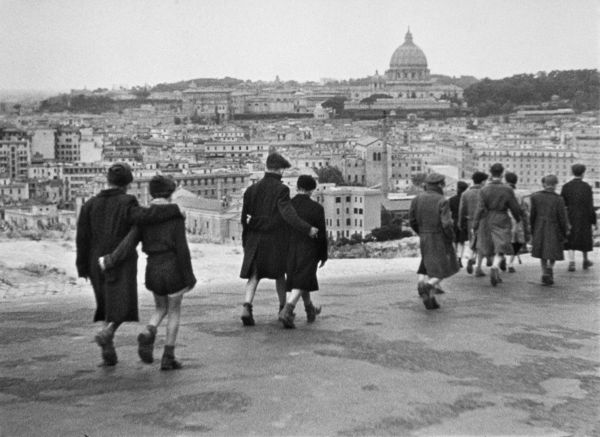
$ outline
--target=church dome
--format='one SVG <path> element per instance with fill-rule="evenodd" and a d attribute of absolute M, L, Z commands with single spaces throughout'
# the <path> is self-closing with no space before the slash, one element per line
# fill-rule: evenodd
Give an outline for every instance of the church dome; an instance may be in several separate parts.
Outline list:
<path fill-rule="evenodd" d="M 418 46 L 414 44 L 410 29 L 406 34 L 404 43 L 396 49 L 391 58 L 390 65 L 390 69 L 395 69 L 409 67 L 416 67 L 427 68 L 427 60 L 425 54 Z"/>

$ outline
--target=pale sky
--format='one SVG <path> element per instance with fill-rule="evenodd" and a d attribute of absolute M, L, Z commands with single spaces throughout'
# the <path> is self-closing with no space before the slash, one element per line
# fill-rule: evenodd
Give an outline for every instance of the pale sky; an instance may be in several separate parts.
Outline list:
<path fill-rule="evenodd" d="M 431 73 L 496 79 L 522 73 L 567 69 L 600 68 L 600 0 L 0 0 L 0 89 L 45 89 L 56 90 L 154 84 L 204 77 L 233 77 L 246 80 L 273 80 L 277 74 L 283 80 L 318 80 L 322 78 L 348 79 L 362 77 L 386 70 L 395 49 L 402 44 L 409 25 L 415 42 L 425 52 Z"/>

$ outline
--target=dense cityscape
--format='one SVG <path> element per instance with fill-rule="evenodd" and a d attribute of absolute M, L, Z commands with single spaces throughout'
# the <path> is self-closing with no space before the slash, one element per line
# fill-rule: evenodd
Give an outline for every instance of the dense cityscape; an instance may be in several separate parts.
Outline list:
<path fill-rule="evenodd" d="M 104 186 L 106 170 L 113 162 L 127 162 L 133 167 L 135 179 L 129 190 L 144 206 L 149 203 L 148 182 L 155 173 L 172 175 L 178 186 L 174 198 L 187 215 L 187 231 L 211 242 L 240 241 L 241 196 L 247 187 L 261 177 L 267 155 L 274 150 L 284 155 L 294 166 L 283 178 L 294 194 L 296 177 L 305 173 L 319 178 L 316 199 L 324 206 L 329 239 L 363 239 L 382 226 L 382 211 L 403 219 L 424 175 L 435 171 L 446 176 L 449 196 L 459 180 L 468 180 L 475 170 L 487 170 L 497 161 L 519 176 L 519 188 L 530 193 L 539 190 L 542 176 L 553 172 L 562 184 L 569 179 L 572 164 L 582 162 L 589 166 L 585 178 L 593 187 L 596 204 L 600 204 L 600 125 L 597 108 L 573 104 L 556 94 L 536 105 L 504 105 L 502 114 L 480 115 L 486 112 L 468 105 L 463 92 L 480 81 L 472 77 L 452 78 L 430 74 L 427 59 L 409 29 L 402 44 L 393 53 L 386 71 L 360 80 L 326 80 L 301 84 L 293 81 L 254 82 L 231 79 L 216 80 L 202 79 L 150 87 L 81 89 L 46 99 L 0 102 L 0 197 L 3 229 L 73 229 L 80 206 Z M 598 72 L 590 71 L 597 83 Z"/>

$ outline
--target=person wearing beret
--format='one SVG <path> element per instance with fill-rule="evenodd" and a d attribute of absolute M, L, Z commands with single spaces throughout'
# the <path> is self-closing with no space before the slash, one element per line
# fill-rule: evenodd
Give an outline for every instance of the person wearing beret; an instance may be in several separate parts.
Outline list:
<path fill-rule="evenodd" d="M 502 282 L 499 273 L 500 269 L 506 269 L 505 255 L 513 255 L 512 236 L 512 222 L 509 210 L 515 222 L 521 222 L 521 208 L 511 187 L 503 183 L 504 168 L 502 164 L 496 163 L 490 167 L 491 179 L 480 191 L 478 205 L 473 224 L 473 228 L 477 235 L 477 249 L 483 256 L 493 260 L 490 272 L 490 279 L 492 286 L 497 286 L 498 283 Z"/>
<path fill-rule="evenodd" d="M 442 280 L 455 274 L 460 269 L 453 244 L 454 240 L 454 226 L 448 200 L 444 197 L 443 190 L 445 179 L 442 174 L 432 173 L 425 178 L 425 190 L 414 198 L 411 203 L 409 213 L 409 222 L 411 227 L 419 236 L 420 241 L 421 261 L 418 271 L 418 284 L 417 289 L 426 309 L 432 310 L 440 307 L 434 295 Z"/>
<path fill-rule="evenodd" d="M 481 277 L 485 276 L 482 267 L 483 261 L 483 257 L 477 249 L 477 241 L 476 234 L 473 230 L 473 223 L 479 199 L 479 191 L 483 186 L 488 177 L 486 173 L 479 171 L 475 171 L 472 176 L 473 183 L 469 189 L 465 191 L 461 197 L 459 205 L 459 228 L 468 235 L 469 243 L 467 250 L 468 255 L 466 269 L 469 274 L 473 274 L 473 266 L 476 265 L 475 272 L 475 277 Z"/>
<path fill-rule="evenodd" d="M 194 287 L 196 280 L 193 272 L 190 253 L 186 238 L 185 221 L 184 217 L 175 217 L 165 222 L 134 227 L 113 252 L 101 258 L 99 262 L 108 272 L 117 265 L 134 253 L 138 242 L 142 241 L 142 251 L 148 255 L 145 277 L 145 285 L 153 294 L 155 302 L 155 310 L 145 330 L 138 335 L 138 354 L 144 363 L 152 364 L 154 343 L 158 328 L 162 320 L 167 316 L 166 340 L 160 370 L 172 370 L 181 368 L 181 363 L 175 359 L 174 351 L 179 325 L 183 295 Z M 157 175 L 150 180 L 149 191 L 152 198 L 151 205 L 169 205 L 172 194 L 176 188 L 173 178 Z"/>
<path fill-rule="evenodd" d="M 285 275 L 287 258 L 288 238 L 288 225 L 302 233 L 315 238 L 319 230 L 300 218 L 292 206 L 289 194 L 289 188 L 281 182 L 283 171 L 291 166 L 285 158 L 277 153 L 271 153 L 266 159 L 266 172 L 262 179 L 248 188 L 244 193 L 241 215 L 242 233 L 242 240 L 244 256 L 240 273 L 240 277 L 247 280 L 245 288 L 245 300 L 243 304 L 241 319 L 244 326 L 253 326 L 255 323 L 252 304 L 259 281 L 264 278 L 275 279 L 279 303 L 278 314 L 286 304 L 286 290 Z"/>
<path fill-rule="evenodd" d="M 555 175 L 549 175 L 542 178 L 543 190 L 533 194 L 531 200 L 530 222 L 532 231 L 532 249 L 531 256 L 541 260 L 542 275 L 541 280 L 544 285 L 550 285 L 554 284 L 553 271 L 555 261 L 564 259 L 563 251 L 568 232 L 568 222 L 563 198 L 555 192 L 558 180 Z"/>
<path fill-rule="evenodd" d="M 582 269 L 588 269 L 593 264 L 588 258 L 588 252 L 593 250 L 593 244 L 592 225 L 597 229 L 597 219 L 593 201 L 593 193 L 590 185 L 583 181 L 583 177 L 586 170 L 585 164 L 574 164 L 571 169 L 574 178 L 562 186 L 561 195 L 565 203 L 569 220 L 571 227 L 565 247 L 568 251 L 568 258 L 569 260 L 568 271 L 575 271 L 575 251 L 581 251 L 583 256 Z"/>
<path fill-rule="evenodd" d="M 94 292 L 96 303 L 94 321 L 101 321 L 104 325 L 102 329 L 95 337 L 96 343 L 100 346 L 104 364 L 110 366 L 117 364 L 117 356 L 113 341 L 115 332 L 122 322 L 138 321 L 137 280 L 137 253 L 133 253 L 123 262 L 108 274 L 103 273 L 98 263 L 99 257 L 114 250 L 135 224 L 144 224 L 159 223 L 182 215 L 176 205 L 145 208 L 140 207 L 135 196 L 126 194 L 128 185 L 132 182 L 133 176 L 130 167 L 123 163 L 115 163 L 109 169 L 107 175 L 108 187 L 84 203 L 78 217 L 76 236 L 76 265 L 79 277 L 90 279 Z"/>
<path fill-rule="evenodd" d="M 315 179 L 308 175 L 300 175 L 297 181 L 297 194 L 291 201 L 299 217 L 318 229 L 317 238 L 312 238 L 292 228 L 290 232 L 289 246 L 287 258 L 286 283 L 286 290 L 289 292 L 287 302 L 279 315 L 279 319 L 286 328 L 294 328 L 294 307 L 302 296 L 308 323 L 312 323 L 321 311 L 321 307 L 315 307 L 311 299 L 311 293 L 319 289 L 317 278 L 317 268 L 324 266 L 328 258 L 327 239 L 324 209 L 319 203 L 310 198 L 317 185 Z"/>

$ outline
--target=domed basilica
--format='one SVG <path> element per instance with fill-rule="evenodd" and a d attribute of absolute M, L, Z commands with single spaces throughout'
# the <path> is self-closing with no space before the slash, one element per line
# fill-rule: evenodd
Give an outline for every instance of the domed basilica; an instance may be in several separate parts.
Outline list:
<path fill-rule="evenodd" d="M 406 34 L 404 43 L 397 48 L 392 55 L 388 69 L 383 76 L 377 73 L 370 78 L 371 83 L 367 86 L 351 87 L 351 101 L 346 104 L 347 109 L 362 109 L 366 107 L 373 109 L 442 109 L 451 107 L 447 97 L 454 97 L 462 98 L 462 88 L 452 85 L 439 84 L 431 80 L 426 56 L 422 49 L 414 43 L 412 34 L 409 29 Z M 366 98 L 368 102 L 361 102 Z"/>

